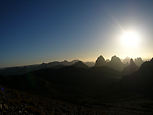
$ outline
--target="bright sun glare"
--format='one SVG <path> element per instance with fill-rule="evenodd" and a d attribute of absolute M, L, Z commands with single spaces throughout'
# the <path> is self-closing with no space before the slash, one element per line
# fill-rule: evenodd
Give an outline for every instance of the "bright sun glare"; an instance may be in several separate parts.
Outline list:
<path fill-rule="evenodd" d="M 140 40 L 140 35 L 135 31 L 124 31 L 121 36 L 121 43 L 124 47 L 131 48 L 137 48 L 139 44 Z"/>

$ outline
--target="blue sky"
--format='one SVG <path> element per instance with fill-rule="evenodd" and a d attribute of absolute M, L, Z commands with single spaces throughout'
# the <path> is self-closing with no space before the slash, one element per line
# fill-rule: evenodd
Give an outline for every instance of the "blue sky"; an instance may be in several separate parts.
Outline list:
<path fill-rule="evenodd" d="M 152 37 L 153 25 L 153 0 L 139 0 L 99 0 L 2 0 L 0 3 L 0 52 L 0 67 L 10 66 L 23 65 L 46 62 L 57 60 L 61 61 L 67 59 L 67 60 L 80 59 L 85 61 L 89 61 L 94 60 L 100 55 L 104 55 L 104 57 L 109 58 L 113 55 L 117 55 L 123 57 L 130 56 L 130 54 L 120 50 L 117 38 L 121 31 L 121 28 L 138 30 L 142 34 L 143 38 L 143 43 L 141 47 L 141 51 L 136 55 L 146 58 L 150 58 L 152 54 L 153 48 L 151 43 L 153 43 Z"/>

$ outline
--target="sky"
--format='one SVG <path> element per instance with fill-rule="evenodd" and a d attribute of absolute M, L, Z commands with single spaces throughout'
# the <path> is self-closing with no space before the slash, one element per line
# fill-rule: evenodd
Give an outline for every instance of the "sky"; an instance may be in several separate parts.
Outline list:
<path fill-rule="evenodd" d="M 79 59 L 85 61 L 95 61 L 98 56 L 102 55 L 106 58 L 111 58 L 111 56 L 116 55 L 122 58 L 129 57 L 133 57 L 152 58 L 153 48 L 153 4 L 153 0 L 1 0 L 0 3 L 0 67 L 16 66 L 21 65 L 26 65 L 46 62 Z M 123 30 L 133 30 L 138 32 L 141 37 L 141 42 L 137 48 L 126 48 L 121 45 L 120 38 Z"/>

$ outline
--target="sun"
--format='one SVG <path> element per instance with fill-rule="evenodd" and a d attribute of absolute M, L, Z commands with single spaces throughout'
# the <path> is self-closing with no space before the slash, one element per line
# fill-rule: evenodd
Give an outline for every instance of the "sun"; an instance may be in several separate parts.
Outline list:
<path fill-rule="evenodd" d="M 120 40 L 122 45 L 127 48 L 138 48 L 140 41 L 140 35 L 135 31 L 124 31 L 121 36 Z"/>

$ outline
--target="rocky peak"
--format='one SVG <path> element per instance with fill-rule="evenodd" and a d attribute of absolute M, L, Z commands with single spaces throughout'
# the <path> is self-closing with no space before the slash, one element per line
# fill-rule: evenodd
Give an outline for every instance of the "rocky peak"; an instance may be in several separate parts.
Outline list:
<path fill-rule="evenodd" d="M 119 57 L 115 56 L 114 55 L 111 59 L 111 63 L 119 64 L 122 63 Z"/>
<path fill-rule="evenodd" d="M 106 62 L 105 61 L 104 57 L 101 55 L 97 58 L 95 65 L 96 66 L 104 66 Z"/>

